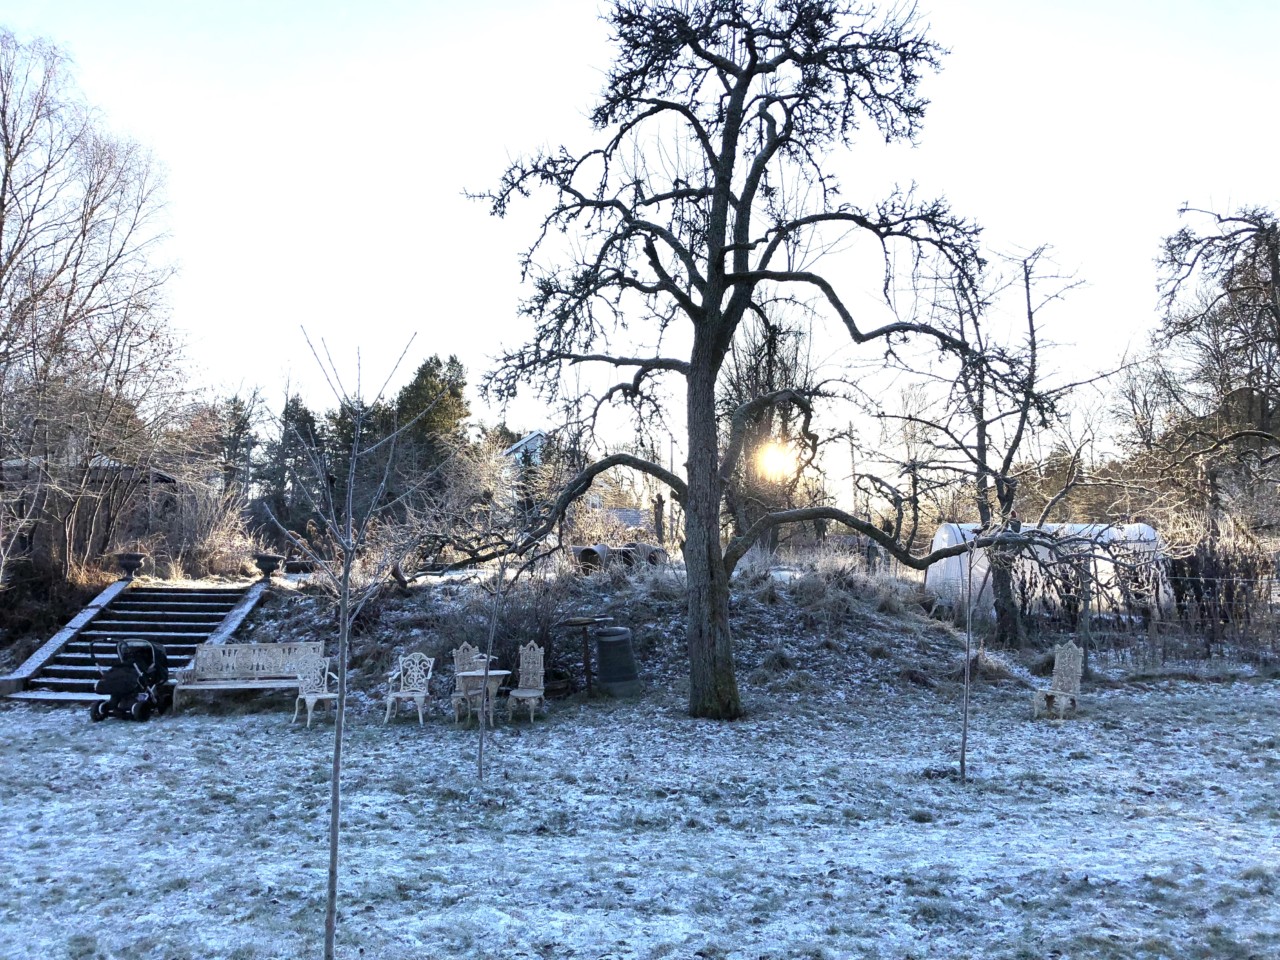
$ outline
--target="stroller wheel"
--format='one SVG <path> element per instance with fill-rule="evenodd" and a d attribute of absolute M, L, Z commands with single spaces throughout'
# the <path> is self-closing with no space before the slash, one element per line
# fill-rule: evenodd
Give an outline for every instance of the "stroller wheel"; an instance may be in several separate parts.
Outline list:
<path fill-rule="evenodd" d="M 91 721 L 96 722 L 104 720 L 108 715 L 108 705 L 106 701 L 95 701 L 90 708 L 90 715 Z"/>
<path fill-rule="evenodd" d="M 151 707 L 149 703 L 139 701 L 135 701 L 130 708 L 130 716 L 135 720 L 139 722 L 144 722 L 150 717 L 151 711 Z"/>

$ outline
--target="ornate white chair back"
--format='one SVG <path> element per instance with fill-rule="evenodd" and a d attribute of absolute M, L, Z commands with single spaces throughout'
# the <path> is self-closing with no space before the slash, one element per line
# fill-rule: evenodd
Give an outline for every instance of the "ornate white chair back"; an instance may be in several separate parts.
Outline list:
<path fill-rule="evenodd" d="M 427 692 L 430 679 L 433 671 L 434 659 L 420 652 L 416 652 L 405 656 L 401 656 L 399 661 L 400 667 L 399 675 L 401 692 Z"/>
<path fill-rule="evenodd" d="M 455 674 L 475 669 L 475 661 L 479 653 L 479 649 L 463 641 L 453 652 Z"/>
<path fill-rule="evenodd" d="M 298 659 L 297 666 L 299 682 L 299 696 L 328 693 L 329 667 L 330 659 L 312 654 Z"/>
<path fill-rule="evenodd" d="M 1052 691 L 1076 695 L 1080 693 L 1082 666 L 1082 650 L 1069 639 L 1066 644 L 1058 646 L 1055 651 L 1055 662 L 1052 680 Z"/>
<path fill-rule="evenodd" d="M 519 679 L 518 688 L 523 689 L 541 690 L 544 686 L 544 649 L 531 641 L 520 648 L 519 671 Z"/>

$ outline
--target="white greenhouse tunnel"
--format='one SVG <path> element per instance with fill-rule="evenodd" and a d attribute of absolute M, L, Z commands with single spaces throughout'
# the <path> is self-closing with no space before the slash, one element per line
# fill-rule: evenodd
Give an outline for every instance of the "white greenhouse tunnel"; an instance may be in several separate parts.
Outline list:
<path fill-rule="evenodd" d="M 1041 530 L 1060 543 L 1058 562 L 1074 557 L 1089 565 L 1094 594 L 1092 604 L 1093 611 L 1127 612 L 1112 556 L 1118 552 L 1126 553 L 1137 571 L 1145 562 L 1153 565 L 1138 578 L 1132 570 L 1126 578 L 1132 583 L 1141 580 L 1160 583 L 1161 605 L 1167 601 L 1167 583 L 1158 566 L 1166 554 L 1156 531 L 1149 524 L 1136 523 L 1121 525 L 1087 524 L 1064 524 L 1024 525 L 1022 531 Z M 993 612 L 993 597 L 988 550 L 976 548 L 934 563 L 925 573 L 925 588 L 946 604 L 962 611 L 967 596 L 975 614 L 990 616 Z M 1023 591 L 1033 594 L 1025 598 L 1024 607 L 1035 612 L 1050 612 L 1059 599 L 1045 593 L 1047 578 L 1039 574 L 1053 565 L 1049 546 L 1022 547 L 1015 568 L 1015 579 Z M 973 542 L 979 533 L 980 525 L 948 523 L 939 526 L 932 541 L 932 550 Z"/>

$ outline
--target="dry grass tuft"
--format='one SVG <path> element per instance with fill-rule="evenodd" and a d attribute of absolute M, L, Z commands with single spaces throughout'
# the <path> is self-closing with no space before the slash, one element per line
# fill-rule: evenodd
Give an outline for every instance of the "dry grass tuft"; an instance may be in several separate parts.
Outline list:
<path fill-rule="evenodd" d="M 762 661 L 759 668 L 769 674 L 775 676 L 794 669 L 797 664 L 796 660 L 786 648 L 780 645 L 775 647 Z"/>
<path fill-rule="evenodd" d="M 782 594 L 775 579 L 770 579 L 754 591 L 754 599 L 759 603 L 769 606 L 774 606 L 781 602 L 782 598 Z"/>
<path fill-rule="evenodd" d="M 972 683 L 984 682 L 997 683 L 1012 681 L 1024 686 L 1028 683 L 1015 675 L 1007 664 L 989 652 L 981 651 L 973 655 L 970 660 L 970 679 Z M 965 665 L 963 659 L 947 674 L 947 678 L 956 682 L 964 682 Z"/>
<path fill-rule="evenodd" d="M 858 606 L 858 597 L 847 590 L 844 584 L 815 571 L 811 571 L 792 581 L 789 593 L 799 608 L 802 620 L 808 626 L 818 628 L 829 628 L 851 618 Z"/>

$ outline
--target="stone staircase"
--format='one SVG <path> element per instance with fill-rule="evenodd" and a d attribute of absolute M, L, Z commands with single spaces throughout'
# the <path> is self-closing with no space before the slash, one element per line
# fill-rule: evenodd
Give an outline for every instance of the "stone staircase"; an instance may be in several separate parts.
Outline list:
<path fill-rule="evenodd" d="M 262 590 L 254 586 L 235 588 L 205 588 L 129 587 L 118 591 L 89 616 L 78 618 L 41 650 L 15 676 L 25 673 L 17 690 L 8 694 L 10 698 L 31 701 L 86 703 L 102 698 L 92 691 L 99 674 L 90 650 L 96 640 L 97 662 L 105 668 L 117 663 L 115 644 L 117 640 L 133 638 L 151 639 L 165 647 L 170 674 L 189 663 L 197 646 L 222 633 L 224 639 L 241 622 Z"/>

